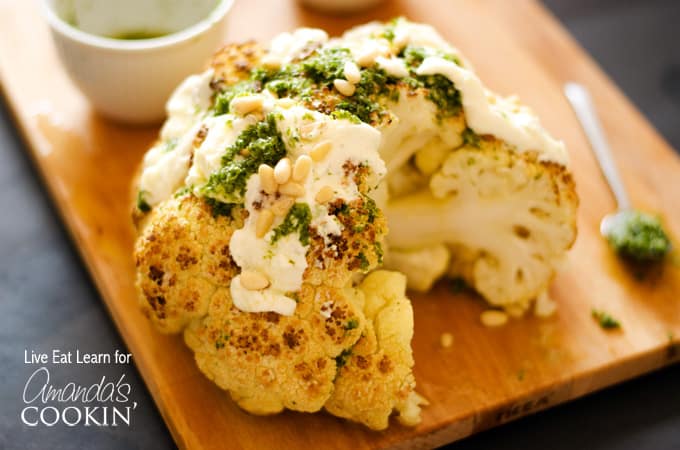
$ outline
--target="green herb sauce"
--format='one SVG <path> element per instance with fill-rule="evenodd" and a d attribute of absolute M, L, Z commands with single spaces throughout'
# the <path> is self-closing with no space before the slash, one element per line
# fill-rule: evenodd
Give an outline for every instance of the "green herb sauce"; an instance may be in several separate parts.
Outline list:
<path fill-rule="evenodd" d="M 295 232 L 299 232 L 300 241 L 304 246 L 309 245 L 310 234 L 309 233 L 309 227 L 312 217 L 311 210 L 308 204 L 304 203 L 295 203 L 289 211 L 281 224 L 274 229 L 271 244 L 275 244 L 280 238 Z"/>
<path fill-rule="evenodd" d="M 201 188 L 202 193 L 207 196 L 228 203 L 237 204 L 242 203 L 248 178 L 257 171 L 260 164 L 267 164 L 273 166 L 286 155 L 286 150 L 281 136 L 276 126 L 275 118 L 270 113 L 264 120 L 248 127 L 239 135 L 234 143 L 227 148 L 222 160 L 222 167 L 211 175 L 205 186 Z M 247 156 L 242 155 L 244 151 L 248 152 Z"/>
<path fill-rule="evenodd" d="M 603 329 L 617 329 L 621 327 L 621 325 L 619 321 L 613 317 L 608 313 L 604 311 L 598 310 L 593 309 L 591 313 L 592 317 L 596 320 Z"/>
<path fill-rule="evenodd" d="M 651 215 L 634 211 L 628 211 L 621 219 L 614 224 L 608 232 L 607 237 L 610 244 L 620 255 L 642 262 L 660 261 L 671 249 L 671 243 L 663 228 L 659 219 Z"/>
<path fill-rule="evenodd" d="M 144 213 L 150 212 L 151 208 L 151 207 L 148 203 L 145 198 L 147 192 L 142 190 L 138 190 L 136 201 L 137 209 Z"/>
<path fill-rule="evenodd" d="M 401 79 L 389 75 L 376 65 L 361 69 L 361 79 L 355 86 L 355 92 L 352 96 L 344 97 L 335 92 L 333 85 L 334 79 L 344 79 L 344 64 L 353 59 L 348 48 L 324 48 L 316 50 L 304 60 L 288 64 L 280 69 L 270 70 L 259 68 L 253 69 L 248 79 L 231 86 L 216 96 L 213 112 L 217 115 L 229 112 L 229 103 L 237 96 L 267 90 L 279 97 L 295 97 L 304 102 L 316 104 L 317 109 L 330 114 L 337 118 L 373 123 L 386 113 L 384 106 L 385 101 L 397 102 L 399 98 L 399 85 L 405 83 L 412 89 L 427 88 L 426 97 L 438 107 L 439 117 L 448 117 L 458 114 L 461 108 L 460 94 L 451 81 L 440 75 L 417 76 L 415 70 L 425 57 L 436 55 L 458 63 L 455 56 L 416 47 L 406 47 L 399 56 L 404 57 L 408 66 L 411 70 L 411 76 Z M 316 101 L 320 99 L 330 99 L 332 104 L 327 111 Z"/>

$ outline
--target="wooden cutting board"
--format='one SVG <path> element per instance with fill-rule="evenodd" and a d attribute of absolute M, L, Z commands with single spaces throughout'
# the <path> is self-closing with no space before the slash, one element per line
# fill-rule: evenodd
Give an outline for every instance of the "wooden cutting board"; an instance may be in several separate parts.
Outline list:
<path fill-rule="evenodd" d="M 580 129 L 561 92 L 562 82 L 573 79 L 591 88 L 634 204 L 663 215 L 673 236 L 680 237 L 680 162 L 671 149 L 549 14 L 533 0 L 389 0 L 382 9 L 354 17 L 336 18 L 313 14 L 288 1 L 236 1 L 225 40 L 265 39 L 300 25 L 323 27 L 333 34 L 370 19 L 405 15 L 413 20 L 431 23 L 467 55 L 489 86 L 503 94 L 516 93 L 539 114 L 547 128 L 569 146 L 581 203 L 578 224 L 580 237 L 550 292 L 559 303 L 559 313 L 549 319 L 525 318 L 498 329 L 486 329 L 477 321 L 484 304 L 472 294 L 453 294 L 443 284 L 427 295 L 414 295 L 416 377 L 419 391 L 432 402 L 424 411 L 422 424 L 412 430 L 395 424 L 387 432 L 374 432 L 325 414 L 286 413 L 272 417 L 254 417 L 239 410 L 225 394 L 200 374 L 180 338 L 158 335 L 139 312 L 133 287 L 132 234 L 128 191 L 130 176 L 158 129 L 128 128 L 97 118 L 63 71 L 35 2 L 0 0 L 0 73 L 4 93 L 33 158 L 107 306 L 178 445 L 183 448 L 318 448 L 429 447 L 441 445 L 680 360 L 680 268 L 670 263 L 662 273 L 638 282 L 612 255 L 598 233 L 598 220 L 615 206 Z M 622 332 L 604 332 L 590 316 L 593 307 L 606 310 L 624 323 Z M 439 346 L 440 334 L 452 332 L 455 344 L 446 350 Z"/>

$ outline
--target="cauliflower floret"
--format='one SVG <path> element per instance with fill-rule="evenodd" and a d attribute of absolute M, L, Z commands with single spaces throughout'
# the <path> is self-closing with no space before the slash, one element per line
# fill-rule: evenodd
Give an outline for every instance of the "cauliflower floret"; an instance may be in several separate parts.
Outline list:
<path fill-rule="evenodd" d="M 325 407 L 332 414 L 361 422 L 373 429 L 379 430 L 387 428 L 389 417 L 394 409 L 399 413 L 398 419 L 405 425 L 414 425 L 420 422 L 420 405 L 427 403 L 414 392 L 415 381 L 411 372 L 414 362 L 410 346 L 413 330 L 413 314 L 410 302 L 405 296 L 406 278 L 402 274 L 380 270 L 369 274 L 356 289 L 356 299 L 362 299 L 364 313 L 367 321 L 361 338 L 351 350 L 342 353 L 338 359 L 340 365 L 333 392 Z"/>
<path fill-rule="evenodd" d="M 337 239 L 346 244 L 331 256 L 326 252 L 323 238 L 312 233 L 308 263 L 294 316 L 281 316 L 275 313 L 246 313 L 233 306 L 228 286 L 239 270 L 229 254 L 229 242 L 234 231 L 243 225 L 244 210 L 237 208 L 228 211 L 216 210 L 204 200 L 191 195 L 168 199 L 154 209 L 143 227 L 135 249 L 138 287 L 143 308 L 160 330 L 167 332 L 185 331 L 185 341 L 195 351 L 197 363 L 203 372 L 231 394 L 244 409 L 261 414 L 279 412 L 283 407 L 303 411 L 315 411 L 321 408 L 331 393 L 335 374 L 335 358 L 356 343 L 364 329 L 366 320 L 360 305 L 344 287 L 359 268 L 366 271 L 376 266 L 381 255 L 375 241 L 365 242 L 368 235 L 380 241 L 386 230 L 383 216 L 365 207 L 363 198 L 348 204 L 337 204 L 334 210 L 346 230 Z M 350 231 L 360 226 L 365 234 L 356 234 Z"/>
<path fill-rule="evenodd" d="M 228 284 L 238 270 L 229 253 L 229 242 L 234 230 L 242 226 L 243 221 L 238 210 L 234 210 L 232 215 L 213 215 L 213 210 L 207 203 L 190 196 L 171 198 L 154 209 L 140 226 L 141 233 L 136 242 L 134 254 L 137 272 L 137 285 L 143 310 L 161 332 L 176 333 L 182 330 L 191 320 L 203 317 L 207 312 L 210 300 L 219 285 Z"/>
<path fill-rule="evenodd" d="M 409 195 L 392 198 L 388 203 L 386 214 L 391 231 L 388 237 L 389 247 L 401 251 L 413 251 L 446 242 L 451 252 L 450 276 L 463 278 L 493 305 L 524 311 L 536 297 L 546 289 L 566 251 L 572 244 L 576 236 L 575 213 L 578 202 L 571 177 L 564 167 L 553 163 L 539 161 L 533 152 L 517 153 L 493 137 L 483 137 L 473 144 L 467 144 L 451 152 L 440 169 L 431 177 L 429 187 Z M 416 266 L 419 262 L 416 251 L 410 264 Z M 404 267 L 407 263 L 400 261 L 390 267 Z"/>
<path fill-rule="evenodd" d="M 408 284 L 411 289 L 422 292 L 428 291 L 436 281 L 447 273 L 450 261 L 450 250 L 446 245 L 441 243 L 407 250 L 396 248 L 392 248 L 386 253 L 385 260 L 385 265 L 406 275 L 408 279 Z"/>

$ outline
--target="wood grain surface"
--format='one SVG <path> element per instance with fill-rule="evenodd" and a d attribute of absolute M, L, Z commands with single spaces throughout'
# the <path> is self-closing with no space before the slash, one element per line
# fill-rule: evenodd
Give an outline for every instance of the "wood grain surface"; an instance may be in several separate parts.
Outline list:
<path fill-rule="evenodd" d="M 0 73 L 3 90 L 35 162 L 107 306 L 179 447 L 192 449 L 235 448 L 424 448 L 438 446 L 680 360 L 680 270 L 675 263 L 640 282 L 613 256 L 598 232 L 599 219 L 615 206 L 578 125 L 560 90 L 566 80 L 580 81 L 591 89 L 634 204 L 663 216 L 672 235 L 680 237 L 680 162 L 665 142 L 549 14 L 534 0 L 389 0 L 378 10 L 346 18 L 323 16 L 304 10 L 292 1 L 249 0 L 236 2 L 224 40 L 268 39 L 276 33 L 302 25 L 321 27 L 336 35 L 354 24 L 401 15 L 431 24 L 466 54 L 488 85 L 502 94 L 515 93 L 538 113 L 548 130 L 568 144 L 581 202 L 578 224 L 580 234 L 565 266 L 550 290 L 559 303 L 559 312 L 549 319 L 525 318 L 498 329 L 486 329 L 477 321 L 484 304 L 468 293 L 453 294 L 444 283 L 427 295 L 414 295 L 415 323 L 414 348 L 418 389 L 432 404 L 423 411 L 423 423 L 412 429 L 393 424 L 387 432 L 374 432 L 325 414 L 286 413 L 267 418 L 255 417 L 239 410 L 226 394 L 201 375 L 180 338 L 163 336 L 154 331 L 138 309 L 133 286 L 132 241 L 128 191 L 131 175 L 158 128 L 129 128 L 98 118 L 69 80 L 57 58 L 46 26 L 38 13 L 37 2 L 0 0 Z M 602 308 L 622 321 L 622 331 L 604 332 L 590 316 L 591 308 Z M 443 332 L 453 333 L 454 345 L 443 350 L 438 340 Z"/>

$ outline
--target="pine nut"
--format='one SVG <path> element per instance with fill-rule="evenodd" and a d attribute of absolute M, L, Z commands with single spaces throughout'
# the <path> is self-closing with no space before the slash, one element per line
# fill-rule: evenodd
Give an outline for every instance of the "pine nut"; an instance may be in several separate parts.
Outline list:
<path fill-rule="evenodd" d="M 279 68 L 282 64 L 281 59 L 276 56 L 269 54 L 262 56 L 260 63 L 265 67 L 271 69 L 275 69 Z"/>
<path fill-rule="evenodd" d="M 344 66 L 343 71 L 345 77 L 348 82 L 352 84 L 357 84 L 361 79 L 361 74 L 359 69 L 357 65 L 352 61 L 347 61 Z"/>
<path fill-rule="evenodd" d="M 256 224 L 256 236 L 261 239 L 269 230 L 272 224 L 274 219 L 274 215 L 272 211 L 268 209 L 263 209 L 260 213 L 257 219 Z"/>
<path fill-rule="evenodd" d="M 265 275 L 257 271 L 253 270 L 242 270 L 240 277 L 240 283 L 245 289 L 252 290 L 260 290 L 264 289 L 269 286 L 270 282 Z"/>
<path fill-rule="evenodd" d="M 453 344 L 454 339 L 452 334 L 450 333 L 442 333 L 440 337 L 440 343 L 441 347 L 446 348 L 450 348 Z"/>
<path fill-rule="evenodd" d="M 369 51 L 360 55 L 357 59 L 357 64 L 362 67 L 367 67 L 373 65 L 377 56 L 379 56 L 379 52 L 376 48 Z"/>
<path fill-rule="evenodd" d="M 285 109 L 288 109 L 296 104 L 296 103 L 293 99 L 286 97 L 278 100 L 277 103 L 278 106 Z"/>
<path fill-rule="evenodd" d="M 244 115 L 262 109 L 263 103 L 263 97 L 256 95 L 251 95 L 247 96 L 237 97 L 232 100 L 229 108 L 237 114 Z"/>
<path fill-rule="evenodd" d="M 333 189 L 329 186 L 323 186 L 317 193 L 315 197 L 316 202 L 320 203 L 321 204 L 326 203 L 331 200 L 334 194 Z"/>
<path fill-rule="evenodd" d="M 332 147 L 332 141 L 324 141 L 317 144 L 309 153 L 310 156 L 314 161 L 319 162 L 323 160 L 327 156 L 330 151 Z"/>
<path fill-rule="evenodd" d="M 276 165 L 274 168 L 274 178 L 278 184 L 282 184 L 286 183 L 290 179 L 291 173 L 291 162 L 289 158 L 282 158 Z"/>
<path fill-rule="evenodd" d="M 397 49 L 401 49 L 407 45 L 409 41 L 409 36 L 406 32 L 400 31 L 398 31 L 395 35 L 392 41 L 392 45 Z"/>
<path fill-rule="evenodd" d="M 508 316 L 505 312 L 497 310 L 487 310 L 480 315 L 480 319 L 483 324 L 488 327 L 497 327 L 506 324 L 508 320 Z"/>
<path fill-rule="evenodd" d="M 277 216 L 285 216 L 289 210 L 295 202 L 294 198 L 285 196 L 280 198 L 273 203 L 271 207 L 271 211 Z"/>
<path fill-rule="evenodd" d="M 266 193 L 271 195 L 275 193 L 277 189 L 277 184 L 274 177 L 274 170 L 272 167 L 265 164 L 261 164 L 258 169 L 258 173 L 260 178 L 260 183 L 262 188 Z"/>
<path fill-rule="evenodd" d="M 300 184 L 296 182 L 290 181 L 286 183 L 279 186 L 279 192 L 282 194 L 293 197 L 300 197 L 304 195 L 305 191 L 304 187 Z"/>
<path fill-rule="evenodd" d="M 311 169 L 312 165 L 312 159 L 307 155 L 302 155 L 298 157 L 293 168 L 292 177 L 293 181 L 301 182 L 305 180 L 309 173 Z"/>
<path fill-rule="evenodd" d="M 333 82 L 334 86 L 342 95 L 347 96 L 351 96 L 354 94 L 356 89 L 355 86 L 346 80 L 340 79 L 335 79 Z"/>

